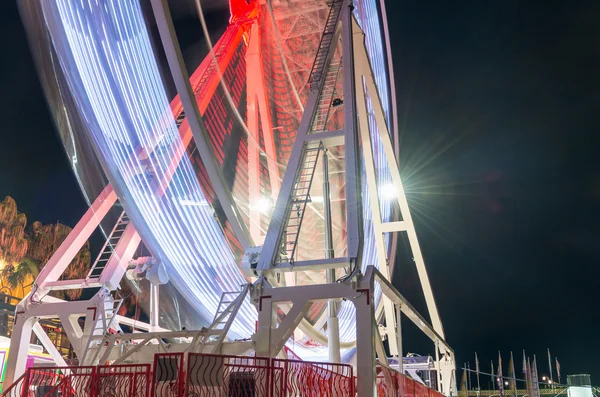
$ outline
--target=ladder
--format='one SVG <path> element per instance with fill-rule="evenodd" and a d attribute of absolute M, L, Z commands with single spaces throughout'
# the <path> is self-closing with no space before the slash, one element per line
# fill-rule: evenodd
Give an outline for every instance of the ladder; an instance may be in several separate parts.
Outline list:
<path fill-rule="evenodd" d="M 282 234 L 279 249 L 279 262 L 293 262 L 299 237 L 301 226 L 306 210 L 306 206 L 311 201 L 310 192 L 320 152 L 324 149 L 321 141 L 310 141 L 304 148 L 302 156 L 301 166 L 296 177 L 289 202 L 289 208 L 287 214 L 287 218 L 284 223 L 285 227 Z"/>
<path fill-rule="evenodd" d="M 120 328 L 117 323 L 115 323 L 116 316 L 123 303 L 123 299 L 116 300 L 110 299 L 110 301 L 105 301 L 104 306 L 104 310 L 100 312 L 100 317 L 95 322 L 90 332 L 88 340 L 80 361 L 83 365 L 95 365 L 96 360 L 100 357 L 100 353 L 112 347 L 103 339 L 99 339 L 93 338 L 99 336 L 106 336 L 114 324 L 119 332 Z M 98 348 L 90 361 L 86 361 L 88 353 L 95 344 Z"/>
<path fill-rule="evenodd" d="M 202 74 L 199 81 L 193 88 L 194 97 L 198 98 L 202 95 L 209 81 L 217 72 L 216 66 L 212 55 L 209 55 L 210 59 L 208 65 Z M 237 30 L 230 30 L 228 29 L 219 41 L 213 48 L 216 60 L 219 62 L 230 47 L 236 35 Z M 175 118 L 177 128 L 179 128 L 183 122 L 186 116 L 182 106 L 180 113 Z"/>
<path fill-rule="evenodd" d="M 119 217 L 115 225 L 95 260 L 86 277 L 87 281 L 99 279 L 113 254 L 114 250 L 130 221 L 124 210 Z"/>
<path fill-rule="evenodd" d="M 336 89 L 336 84 L 338 79 L 338 75 L 341 68 L 342 63 L 340 58 L 331 61 L 325 77 L 325 81 L 321 90 L 320 96 L 316 111 L 311 126 L 311 132 L 326 131 L 329 116 Z"/>
<path fill-rule="evenodd" d="M 240 291 L 223 292 L 211 325 L 201 330 L 191 343 L 189 349 L 195 350 L 197 344 L 200 342 L 200 347 L 198 352 L 202 353 L 206 345 L 212 345 L 207 353 L 218 353 L 219 349 L 225 338 L 237 313 L 241 307 L 249 290 L 249 285 L 245 285 Z"/>
<path fill-rule="evenodd" d="M 331 58 L 330 53 L 330 48 L 336 36 L 335 34 L 341 14 L 342 6 L 344 2 L 343 0 L 333 0 L 331 3 L 330 10 L 321 39 L 310 74 L 309 80 L 310 88 L 313 89 L 317 89 L 323 78 L 328 64 Z"/>
<path fill-rule="evenodd" d="M 213 329 L 223 329 L 227 322 L 231 314 L 233 308 L 231 304 L 232 304 L 241 293 L 238 291 L 234 291 L 230 292 L 223 292 L 221 296 L 220 301 L 215 314 L 213 320 L 211 327 Z"/>

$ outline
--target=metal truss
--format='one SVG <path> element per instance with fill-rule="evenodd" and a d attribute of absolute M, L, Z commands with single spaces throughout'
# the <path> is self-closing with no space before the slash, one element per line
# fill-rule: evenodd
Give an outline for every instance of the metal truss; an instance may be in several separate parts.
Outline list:
<path fill-rule="evenodd" d="M 264 80 L 251 78 L 263 73 L 259 55 L 260 35 L 256 21 L 249 26 L 247 91 L 248 107 L 250 200 L 259 196 L 260 160 L 259 128 L 262 132 L 269 159 L 268 168 L 273 198 L 278 193 L 274 210 L 259 257 L 250 270 L 259 277 L 256 283 L 247 285 L 232 299 L 222 299 L 212 324 L 199 330 L 172 331 L 117 315 L 119 303 L 111 294 L 119 285 L 141 240 L 132 223 L 126 225 L 101 270 L 81 280 L 58 280 L 67 266 L 116 202 L 118 197 L 110 185 L 104 190 L 42 270 L 32 291 L 17 307 L 5 382 L 9 384 L 24 371 L 30 335 L 34 332 L 58 365 L 66 364 L 38 323 L 40 319 L 59 318 L 82 366 L 103 362 L 151 362 L 154 353 L 195 352 L 239 354 L 254 350 L 256 356 L 277 357 L 297 327 L 317 342 L 330 345 L 330 352 L 346 347 L 355 347 L 359 397 L 374 397 L 376 359 L 387 365 L 387 354 L 381 340 L 386 336 L 391 354 L 398 356 L 401 372 L 403 349 L 401 322 L 402 314 L 411 321 L 434 343 L 440 392 L 449 395 L 456 392 L 454 353 L 446 341 L 403 187 L 385 116 L 364 43 L 364 35 L 352 15 L 352 0 L 332 0 L 328 9 L 323 1 L 304 2 L 295 13 L 291 6 L 284 12 L 284 0 L 276 3 L 285 50 L 292 51 L 294 39 L 314 35 L 319 43 L 312 62 L 292 71 L 305 78 L 308 97 L 287 168 L 280 183 Z M 293 238 L 290 223 L 295 214 L 299 216 L 298 231 L 302 226 L 300 204 L 305 212 L 310 200 L 310 183 L 306 179 L 308 174 L 314 175 L 317 159 L 310 156 L 325 155 L 329 146 L 344 146 L 346 252 L 337 258 L 329 245 L 323 259 L 295 260 L 297 237 L 292 250 L 284 249 Z M 250 232 L 245 226 L 222 180 L 222 173 L 215 161 L 181 55 L 165 0 L 151 0 L 167 57 L 185 111 L 187 142 L 193 135 L 219 200 L 224 206 L 237 238 L 245 249 L 263 239 L 260 215 L 251 213 Z M 432 325 L 413 308 L 389 281 L 391 270 L 384 233 L 406 233 L 417 269 Z M 312 302 L 327 301 L 334 307 L 341 299 L 350 302 L 355 306 L 356 343 L 340 343 L 339 338 L 327 338 L 320 332 L 325 313 L 314 327 L 305 318 Z M 384 223 L 380 211 L 376 171 L 373 156 L 373 134 L 383 149 L 397 195 L 402 221 Z M 364 164 L 378 259 L 377 267 L 370 264 L 361 275 L 363 246 L 361 159 Z M 226 342 L 225 338 L 243 301 L 249 293 L 258 310 L 257 331 L 250 341 Z M 343 126 L 337 130 L 326 130 L 327 120 L 333 97 L 329 78 L 343 69 Z M 47 296 L 52 290 L 69 288 L 100 288 L 90 300 L 67 302 Z M 329 282 L 311 285 L 295 285 L 291 276 L 311 270 L 327 270 Z M 371 104 L 378 131 L 369 130 L 367 103 Z M 330 271 L 338 268 L 349 269 L 348 276 L 337 281 Z M 375 305 L 375 287 L 382 291 L 382 305 Z M 275 315 L 279 310 L 285 314 L 280 321 Z M 335 309 L 328 312 L 329 319 L 336 317 Z M 130 328 L 132 333 L 122 333 L 123 328 Z M 327 17 L 310 19 L 313 14 Z M 173 159 L 174 170 L 180 159 Z M 301 4 L 290 0 L 290 6 Z M 150 305 L 156 313 L 158 305 Z M 330 321 L 329 328 L 338 322 Z"/>
<path fill-rule="evenodd" d="M 454 352 L 442 336 L 438 334 L 435 330 L 393 286 L 382 273 L 373 266 L 369 266 L 364 275 L 359 275 L 354 279 L 339 283 L 275 288 L 265 284 L 256 284 L 251 296 L 259 309 L 258 330 L 254 337 L 256 356 L 275 357 L 280 351 L 309 309 L 310 303 L 318 301 L 345 300 L 353 303 L 356 309 L 356 363 L 358 378 L 358 396 L 369 397 L 376 395 L 374 388 L 376 378 L 375 369 L 376 358 L 387 365 L 387 359 L 375 315 L 375 285 L 379 287 L 388 300 L 392 303 L 396 316 L 394 327 L 400 331 L 402 314 L 406 317 L 426 335 L 434 343 L 438 360 L 437 368 L 440 373 L 440 392 L 448 395 L 456 391 L 454 373 Z M 286 313 L 284 318 L 276 324 L 274 314 L 278 308 Z M 400 358 L 402 355 L 402 332 L 397 333 Z"/>

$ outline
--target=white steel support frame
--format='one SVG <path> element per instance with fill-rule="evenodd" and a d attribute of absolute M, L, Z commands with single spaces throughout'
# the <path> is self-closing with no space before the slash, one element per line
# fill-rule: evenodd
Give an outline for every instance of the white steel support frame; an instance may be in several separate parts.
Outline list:
<path fill-rule="evenodd" d="M 352 17 L 352 0 L 333 0 L 343 3 L 340 20 L 344 75 L 344 125 L 343 130 L 309 133 L 321 95 L 323 83 L 311 85 L 310 93 L 276 204 L 257 269 L 261 277 L 252 289 L 252 297 L 258 308 L 258 329 L 252 340 L 256 356 L 276 357 L 297 327 L 316 340 L 328 343 L 305 319 L 311 302 L 348 300 L 356 306 L 356 356 L 358 379 L 358 397 L 376 396 L 376 353 L 382 363 L 388 363 L 377 321 L 382 310 L 386 320 L 385 332 L 402 369 L 402 344 L 401 319 L 403 314 L 434 342 L 440 391 L 448 396 L 455 391 L 454 354 L 446 342 L 403 188 L 383 110 L 364 44 L 364 35 Z M 195 350 L 239 354 L 253 348 L 251 343 L 222 343 L 242 300 L 242 296 L 229 310 L 227 324 L 222 331 L 209 327 L 201 330 L 173 332 L 159 328 L 154 305 L 152 324 L 144 324 L 116 315 L 111 291 L 117 287 L 140 239 L 132 224 L 128 225 L 101 277 L 100 291 L 88 301 L 65 302 L 45 295 L 54 288 L 67 288 L 57 280 L 116 201 L 117 197 L 109 184 L 40 273 L 35 290 L 18 305 L 7 367 L 6 384 L 12 383 L 24 370 L 31 333 L 35 332 L 59 365 L 64 362 L 37 322 L 41 319 L 59 318 L 82 364 L 93 364 L 105 360 L 147 360 L 155 352 Z M 315 140 L 345 145 L 346 190 L 347 257 L 291 263 L 280 263 L 274 268 L 290 196 L 307 142 Z M 272 288 L 267 280 L 276 272 L 283 271 L 292 276 L 295 271 L 346 268 L 361 269 L 362 254 L 361 154 L 364 159 L 379 261 L 378 268 L 369 265 L 364 275 L 357 271 L 343 281 L 323 284 Z M 406 232 L 408 237 L 431 319 L 431 326 L 391 284 L 383 233 Z M 205 130 L 192 94 L 165 0 L 151 0 L 167 57 L 199 151 L 209 150 Z M 400 222 L 382 223 L 366 104 L 367 95 L 371 102 L 379 136 L 398 195 L 402 218 Z M 264 83 L 249 78 L 249 121 L 251 134 L 258 145 L 259 117 L 262 123 L 272 188 L 279 187 L 278 169 Z M 231 222 L 239 218 L 227 189 L 218 183 L 221 173 L 213 158 L 204 152 L 203 160 L 209 172 L 214 168 L 217 181 L 215 189 Z M 254 25 L 251 31 L 247 60 L 250 66 L 260 68 L 258 26 Z M 110 327 L 118 329 L 119 323 L 142 328 L 148 333 L 105 335 Z M 243 247 L 248 248 L 252 240 L 241 221 L 233 228 Z M 260 147 L 253 147 L 250 155 L 255 179 L 259 170 Z M 381 288 L 384 303 L 378 311 L 375 305 L 375 282 Z M 138 343 L 124 353 L 113 347 L 125 341 Z M 178 338 L 184 343 L 168 346 L 162 341 L 166 338 Z M 286 315 L 278 325 L 275 315 L 278 306 Z M 75 280 L 73 288 L 91 287 L 84 280 Z M 337 32 L 328 52 L 332 55 L 338 42 Z M 220 314 L 213 323 L 221 322 L 227 314 Z M 77 321 L 85 316 L 85 324 L 82 329 Z M 207 342 L 216 336 L 216 343 Z M 338 345 L 349 347 L 347 342 Z"/>
<path fill-rule="evenodd" d="M 372 297 L 374 293 L 373 280 L 369 276 L 354 278 L 352 293 L 342 291 L 350 285 L 343 283 L 274 288 L 265 280 L 277 272 L 338 268 L 337 258 L 326 258 L 318 264 L 318 260 L 309 263 L 277 263 L 277 249 L 285 227 L 286 211 L 289 207 L 293 185 L 296 181 L 306 143 L 320 138 L 321 133 L 308 134 L 322 86 L 312 87 L 285 176 L 257 269 L 265 279 L 259 280 L 254 298 L 259 310 L 258 330 L 255 336 L 256 354 L 272 357 L 277 355 L 307 313 L 311 301 L 345 299 L 353 302 L 356 306 L 358 390 L 358 396 L 372 396 L 374 392 L 375 350 L 382 363 L 387 364 L 387 358 L 376 321 L 384 314 L 387 327 L 383 328 L 388 339 L 390 352 L 397 356 L 402 370 L 401 312 L 406 314 L 434 343 L 439 391 L 448 395 L 455 391 L 454 364 L 453 352 L 444 340 L 444 334 L 410 213 L 384 112 L 373 75 L 364 41 L 364 34 L 352 16 L 351 1 L 344 1 L 342 16 L 342 45 L 344 64 L 344 114 L 343 143 L 346 149 L 346 182 L 346 191 L 348 235 L 348 258 L 344 258 L 345 263 L 361 265 L 362 238 L 360 176 L 360 154 L 364 158 L 368 191 L 380 272 L 369 266 L 371 273 L 376 275 L 384 293 L 383 304 L 376 310 Z M 431 327 L 390 284 L 391 268 L 383 233 L 406 232 L 417 269 L 432 324 Z M 383 148 L 394 186 L 397 190 L 397 201 L 401 211 L 402 221 L 384 223 L 381 216 L 367 102 L 369 98 L 377 127 L 375 131 Z M 356 298 L 358 290 L 368 291 L 371 304 L 367 308 Z M 287 314 L 278 325 L 273 322 L 274 310 L 278 307 Z M 362 153 L 358 150 L 360 137 Z"/>
<path fill-rule="evenodd" d="M 287 287 L 272 287 L 265 283 L 257 283 L 252 294 L 253 300 L 257 306 L 259 318 L 257 331 L 253 338 L 256 356 L 276 357 L 306 313 L 311 302 L 343 299 L 353 303 L 356 309 L 356 343 L 357 383 L 357 396 L 362 397 L 375 397 L 375 380 L 376 354 L 382 364 L 387 364 L 387 358 L 379 335 L 375 314 L 375 305 L 374 296 L 376 283 L 380 288 L 383 294 L 389 299 L 397 313 L 398 322 L 402 313 L 421 330 L 438 347 L 447 368 L 454 363 L 454 353 L 442 336 L 438 334 L 435 330 L 390 283 L 385 276 L 373 266 L 369 266 L 364 275 L 359 275 L 353 280 L 331 284 L 323 284 Z M 445 375 L 442 368 L 441 380 L 442 386 L 440 391 L 447 395 L 455 391 L 453 371 Z M 284 318 L 278 323 L 274 319 L 274 312 L 283 305 L 291 307 Z M 398 332 L 398 345 L 402 347 L 402 333 Z"/>
<path fill-rule="evenodd" d="M 24 372 L 28 353 L 29 340 L 33 331 L 39 337 L 46 349 L 59 366 L 65 363 L 51 343 L 37 322 L 41 319 L 58 319 L 71 343 L 75 353 L 82 362 L 90 359 L 88 352 L 94 335 L 105 334 L 109 328 L 118 329 L 122 318 L 116 315 L 117 305 L 111 294 L 118 286 L 126 271 L 129 263 L 140 242 L 140 238 L 132 223 L 129 223 L 116 245 L 99 279 L 58 280 L 67 267 L 117 201 L 117 196 L 111 185 L 107 185 L 40 272 L 34 283 L 32 290 L 17 306 L 11 339 L 10 354 L 7 361 L 7 373 L 4 381 L 9 384 Z M 47 295 L 53 290 L 78 289 L 100 287 L 99 291 L 89 300 L 67 302 Z M 78 321 L 80 317 L 86 318 L 83 330 Z"/>
<path fill-rule="evenodd" d="M 259 272 L 269 271 L 278 260 L 279 247 L 286 225 L 287 214 L 291 209 L 290 199 L 304 156 L 305 148 L 308 142 L 321 138 L 321 133 L 310 134 L 311 128 L 320 99 L 324 81 L 321 79 L 310 86 L 310 92 L 287 166 L 262 250 L 257 268 Z M 344 128 L 342 132 L 345 146 L 346 182 L 346 216 L 347 224 L 348 258 L 353 266 L 360 261 L 360 255 L 362 247 L 362 209 L 360 201 L 360 173 L 358 157 L 358 144 L 356 130 L 356 114 L 354 106 L 344 105 Z M 342 38 L 344 77 L 344 89 L 345 95 L 354 92 L 354 78 L 350 71 L 353 71 L 351 26 L 353 6 L 351 0 L 337 0 L 333 3 L 342 3 L 340 22 L 342 26 Z M 337 32 L 327 50 L 327 59 L 324 66 L 325 73 L 337 45 Z"/>
<path fill-rule="evenodd" d="M 367 173 L 367 181 L 371 204 L 376 241 L 381 271 L 391 273 L 388 267 L 387 255 L 384 244 L 383 234 L 391 232 L 406 232 L 417 270 L 433 327 L 441 336 L 445 335 L 427 272 L 401 179 L 385 117 L 370 64 L 364 44 L 364 40 L 356 40 L 355 42 L 355 56 L 357 70 L 356 77 L 357 84 L 364 85 L 364 89 L 357 90 L 357 100 L 361 130 L 361 138 Z M 396 198 L 401 211 L 402 221 L 383 223 L 379 209 L 379 201 L 377 183 L 373 158 L 373 147 L 367 122 L 368 118 L 365 93 L 369 95 L 377 125 L 377 132 L 382 144 L 394 187 L 397 191 Z M 354 35 L 358 37 L 363 34 L 355 22 L 354 27 Z M 385 255 L 380 255 L 381 251 Z"/>
<path fill-rule="evenodd" d="M 158 326 L 155 309 L 151 325 L 139 321 L 133 322 L 114 313 L 114 301 L 110 293 L 117 288 L 127 269 L 128 264 L 141 240 L 132 223 L 128 224 L 99 279 L 63 280 L 59 279 L 73 259 L 116 202 L 118 197 L 111 185 L 107 185 L 62 244 L 42 269 L 34 284 L 34 290 L 18 305 L 11 340 L 11 353 L 8 359 L 5 382 L 9 384 L 24 371 L 32 330 L 41 335 L 40 340 L 45 340 L 36 323 L 41 318 L 59 318 L 62 325 L 78 357 L 83 360 L 89 360 L 88 351 L 94 347 L 89 344 L 100 334 L 106 333 L 107 311 L 110 317 L 110 326 L 118 329 L 120 323 L 148 331 L 166 331 Z M 187 118 L 185 122 L 189 124 L 207 169 L 221 171 L 215 166 L 214 154 L 207 147 L 205 132 L 191 89 L 166 4 L 160 1 L 153 1 L 153 8 L 167 55 Z M 247 247 L 251 244 L 243 223 L 237 222 L 238 214 L 234 206 L 226 204 L 232 201 L 229 192 L 223 187 L 221 173 L 213 171 L 211 180 L 226 213 L 242 246 Z M 89 301 L 65 302 L 46 296 L 52 290 L 88 288 L 101 287 L 100 291 Z M 165 175 L 157 194 L 165 193 L 163 187 L 169 184 L 172 173 Z M 82 330 L 77 321 L 80 316 L 86 316 L 86 325 Z M 181 158 L 173 159 L 171 170 L 175 169 Z M 50 346 L 45 346 L 52 356 L 57 356 Z M 58 355 L 55 359 L 58 365 L 62 363 Z M 189 141 L 188 137 L 182 137 L 184 143 Z M 157 294 L 152 295 L 157 302 Z"/>

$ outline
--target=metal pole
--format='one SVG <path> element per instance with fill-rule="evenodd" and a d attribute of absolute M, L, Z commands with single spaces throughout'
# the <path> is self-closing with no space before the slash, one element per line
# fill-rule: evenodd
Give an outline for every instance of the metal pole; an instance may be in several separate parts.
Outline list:
<path fill-rule="evenodd" d="M 150 326 L 152 331 L 156 330 L 159 326 L 159 286 L 152 283 L 150 283 Z"/>
<path fill-rule="evenodd" d="M 328 156 L 327 149 L 323 149 L 323 192 L 324 214 L 325 236 L 325 257 L 328 259 L 334 258 L 331 211 L 331 206 L 330 185 L 328 167 Z M 337 303 L 334 299 L 328 301 L 328 339 L 329 361 L 337 363 L 341 361 L 340 351 L 339 328 L 339 320 L 337 316 Z M 334 283 L 336 280 L 335 269 L 328 269 L 326 274 L 328 283 Z"/>
<path fill-rule="evenodd" d="M 553 373 L 551 358 L 551 356 L 549 348 L 547 349 L 548 355 L 548 360 L 550 375 L 550 382 L 552 390 L 552 392 L 554 392 L 554 388 Z"/>
<path fill-rule="evenodd" d="M 402 313 L 401 309 L 401 305 L 397 304 L 395 305 L 396 315 L 396 331 L 397 339 L 398 361 L 398 369 L 400 373 L 404 375 L 403 362 L 403 354 L 402 333 L 401 322 L 402 318 L 401 317 Z"/>

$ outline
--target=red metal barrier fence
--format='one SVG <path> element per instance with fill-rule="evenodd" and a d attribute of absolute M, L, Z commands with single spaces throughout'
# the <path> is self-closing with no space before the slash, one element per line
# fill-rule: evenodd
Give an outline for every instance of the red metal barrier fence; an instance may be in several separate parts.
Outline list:
<path fill-rule="evenodd" d="M 229 356 L 220 355 L 198 354 L 190 353 L 188 356 L 186 378 L 185 397 L 215 397 L 219 396 L 238 397 L 250 397 L 257 396 L 272 397 L 271 390 L 272 369 L 269 358 Z"/>
<path fill-rule="evenodd" d="M 410 378 L 391 368 L 381 365 L 377 365 L 377 393 L 378 397 L 444 397 L 444 395 Z"/>
<path fill-rule="evenodd" d="M 291 360 L 273 359 L 273 396 L 316 396 L 320 397 L 339 396 L 355 396 L 355 387 L 352 367 L 344 364 L 309 362 L 298 360 Z"/>
<path fill-rule="evenodd" d="M 179 397 L 183 396 L 184 388 L 184 353 L 163 353 L 154 355 L 152 397 Z"/>
<path fill-rule="evenodd" d="M 149 396 L 152 381 L 151 374 L 151 366 L 148 364 L 138 364 L 136 365 L 123 365 L 101 366 L 97 367 L 94 387 L 95 395 L 101 397 L 145 397 Z M 77 397 L 81 396 L 77 393 Z"/>
<path fill-rule="evenodd" d="M 297 360 L 190 353 L 186 356 L 182 353 L 155 354 L 153 370 L 149 364 L 121 365 L 89 367 L 61 367 L 31 368 L 3 393 L 2 397 L 211 397 L 354 397 L 356 393 L 355 379 L 351 365 L 324 363 Z M 445 397 L 439 393 L 386 366 L 377 365 L 377 397 Z"/>
<path fill-rule="evenodd" d="M 11 385 L 2 395 L 9 397 L 136 397 L 145 397 L 149 395 L 151 381 L 149 364 L 141 364 L 137 365 L 123 365 L 88 367 L 57 367 L 29 368 L 24 375 Z"/>

